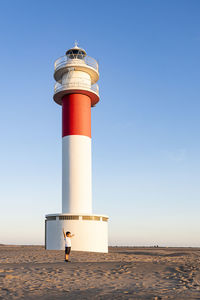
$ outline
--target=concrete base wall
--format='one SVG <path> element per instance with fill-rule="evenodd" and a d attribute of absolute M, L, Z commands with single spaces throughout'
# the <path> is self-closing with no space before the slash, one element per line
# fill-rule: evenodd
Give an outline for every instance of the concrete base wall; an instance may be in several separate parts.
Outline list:
<path fill-rule="evenodd" d="M 75 235 L 72 239 L 72 250 L 79 251 L 101 252 L 106 253 L 108 252 L 108 223 L 107 221 L 108 217 L 104 216 L 91 215 L 89 216 L 78 216 L 79 220 L 59 219 L 65 217 L 72 217 L 68 215 L 50 215 L 46 216 L 45 227 L 45 244 L 47 250 L 64 250 L 65 244 L 64 246 L 63 227 L 65 232 L 68 231 Z M 92 218 L 88 221 L 87 218 Z M 100 219 L 95 221 L 95 218 Z"/>

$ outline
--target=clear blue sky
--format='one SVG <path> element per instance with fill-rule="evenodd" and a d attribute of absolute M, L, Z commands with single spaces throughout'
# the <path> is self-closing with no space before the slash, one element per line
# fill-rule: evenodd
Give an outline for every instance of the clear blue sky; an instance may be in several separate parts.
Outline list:
<path fill-rule="evenodd" d="M 0 66 L 0 104 L 0 135 L 1 139 L 0 160 L 0 243 L 37 244 L 44 244 L 44 214 L 61 212 L 61 108 L 53 102 L 53 62 L 59 57 L 77 40 L 89 55 L 97 59 L 100 65 L 100 91 L 101 101 L 92 111 L 93 165 L 93 205 L 95 213 L 110 215 L 109 232 L 110 245 L 137 245 L 200 246 L 200 99 L 200 0 L 176 0 L 90 1 L 0 1 Z"/>

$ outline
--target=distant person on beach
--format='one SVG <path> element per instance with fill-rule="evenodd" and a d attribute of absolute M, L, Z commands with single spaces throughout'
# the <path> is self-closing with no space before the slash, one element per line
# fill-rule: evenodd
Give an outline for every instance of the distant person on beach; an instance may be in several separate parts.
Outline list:
<path fill-rule="evenodd" d="M 63 232 L 65 243 L 65 262 L 69 262 L 69 257 L 71 250 L 71 237 L 75 236 L 73 235 L 75 234 L 71 234 L 68 230 L 65 234 L 65 232 L 63 228 Z"/>

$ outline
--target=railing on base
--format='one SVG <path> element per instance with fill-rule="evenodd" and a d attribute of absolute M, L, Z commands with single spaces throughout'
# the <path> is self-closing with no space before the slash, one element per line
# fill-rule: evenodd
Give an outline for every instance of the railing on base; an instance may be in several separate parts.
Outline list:
<path fill-rule="evenodd" d="M 85 84 L 77 82 L 72 82 L 68 84 L 63 84 L 65 85 L 58 83 L 56 83 L 54 87 L 54 94 L 55 94 L 61 91 L 71 89 L 82 89 L 90 91 L 96 93 L 98 96 L 99 94 L 99 88 L 98 84 L 95 84 L 89 87 L 87 84 Z"/>
<path fill-rule="evenodd" d="M 76 65 L 80 65 L 84 64 L 88 66 L 93 68 L 94 69 L 98 72 L 98 65 L 97 61 L 93 58 L 89 56 L 86 56 L 81 59 L 71 59 L 66 55 L 59 58 L 55 61 L 54 66 L 55 71 L 56 71 L 61 68 L 67 65 L 72 65 L 70 64 Z"/>

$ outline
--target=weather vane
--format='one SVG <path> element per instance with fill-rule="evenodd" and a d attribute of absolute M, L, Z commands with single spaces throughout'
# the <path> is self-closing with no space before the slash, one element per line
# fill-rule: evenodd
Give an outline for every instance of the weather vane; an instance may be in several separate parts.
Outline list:
<path fill-rule="evenodd" d="M 79 41 L 75 40 L 74 45 L 74 47 L 78 47 L 78 42 Z"/>

